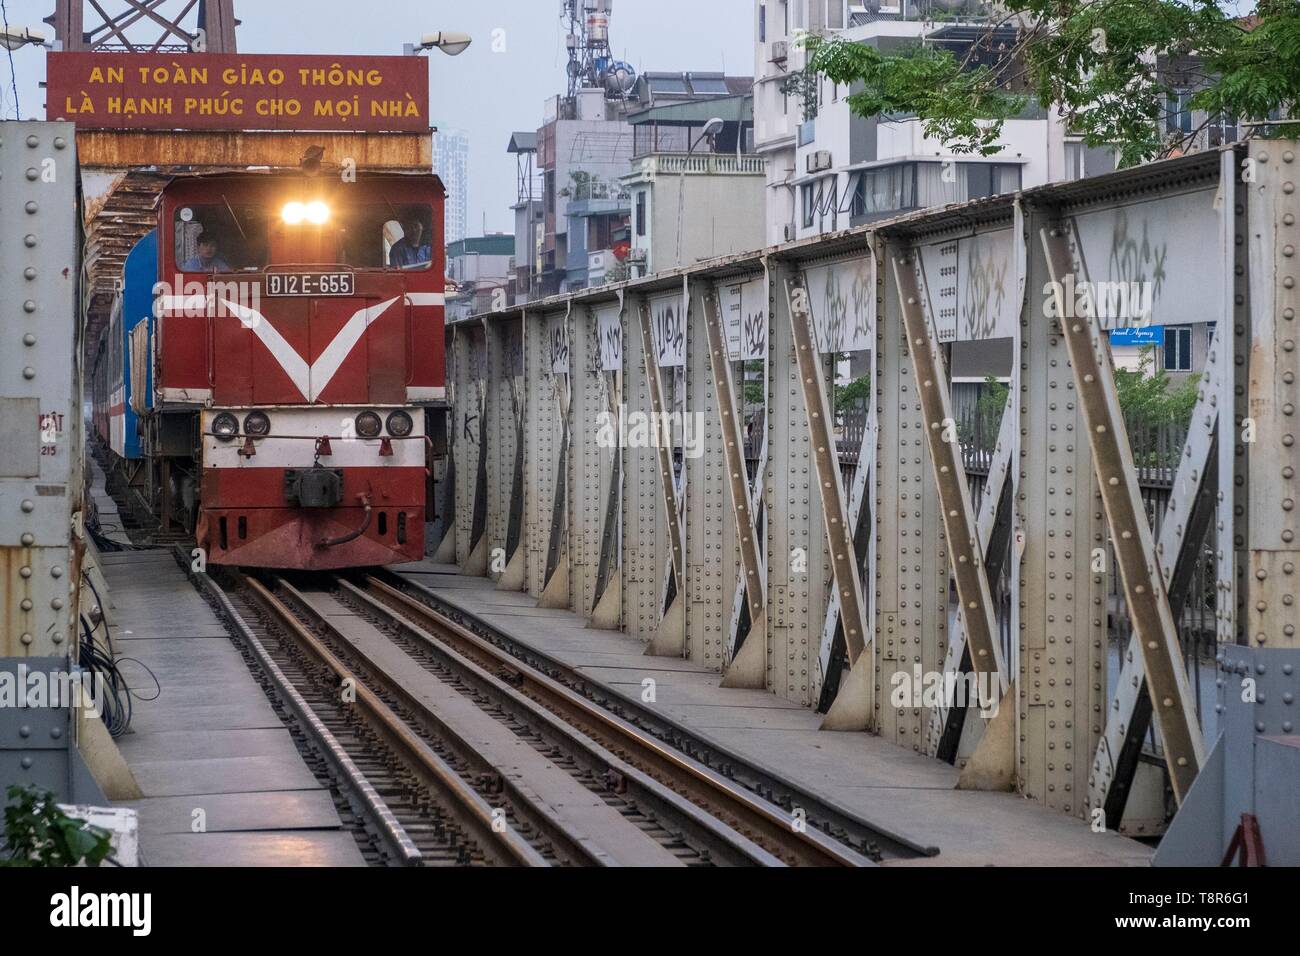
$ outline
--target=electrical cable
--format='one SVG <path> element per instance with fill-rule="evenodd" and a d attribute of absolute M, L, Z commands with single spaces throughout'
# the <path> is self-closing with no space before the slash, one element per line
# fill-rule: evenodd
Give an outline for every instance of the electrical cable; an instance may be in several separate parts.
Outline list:
<path fill-rule="evenodd" d="M 15 68 L 12 49 L 6 47 L 8 56 L 14 100 L 15 120 L 21 120 L 21 115 Z M 9 29 L 9 23 L 7 15 L 7 11 L 4 0 L 0 0 L 0 14 L 3 18 L 3 24 L 6 31 Z"/>
<path fill-rule="evenodd" d="M 102 720 L 113 739 L 122 736 L 129 728 L 133 711 L 133 698 L 143 701 L 156 700 L 161 693 L 161 686 L 157 677 L 147 665 L 135 658 L 115 656 L 111 635 L 106 619 L 102 617 L 99 623 L 93 626 L 85 615 L 80 615 L 83 637 L 79 643 L 78 664 L 91 677 L 90 692 Z M 155 682 L 156 692 L 152 697 L 144 697 L 133 691 L 120 669 L 121 664 L 128 661 L 139 664 Z M 103 603 L 90 577 L 83 571 L 83 578 L 90 587 L 102 611 Z M 95 636 L 100 624 L 104 625 L 104 647 L 98 643 Z"/>

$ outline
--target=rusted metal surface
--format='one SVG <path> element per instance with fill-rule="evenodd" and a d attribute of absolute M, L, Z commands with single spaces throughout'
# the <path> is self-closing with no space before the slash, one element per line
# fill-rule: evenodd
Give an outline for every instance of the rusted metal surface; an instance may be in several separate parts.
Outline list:
<path fill-rule="evenodd" d="M 159 169 L 193 167 L 209 170 L 267 166 L 277 168 L 299 168 L 309 149 L 320 147 L 322 170 L 340 169 L 347 160 L 355 164 L 356 171 L 428 172 L 432 164 L 432 140 L 429 132 L 362 133 L 349 131 L 329 132 L 79 130 L 77 137 L 82 166 L 116 169 L 140 168 Z"/>

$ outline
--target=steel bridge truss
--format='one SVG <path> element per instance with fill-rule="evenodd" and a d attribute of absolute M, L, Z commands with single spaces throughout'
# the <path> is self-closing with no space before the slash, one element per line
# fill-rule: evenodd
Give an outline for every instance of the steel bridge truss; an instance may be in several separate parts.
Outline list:
<path fill-rule="evenodd" d="M 721 671 L 723 687 L 756 687 L 824 711 L 826 729 L 868 731 L 960 766 L 962 787 L 1014 790 L 1063 812 L 1149 833 L 1158 831 L 1187 793 L 1207 753 L 1206 716 L 1198 711 L 1196 641 L 1185 613 L 1199 561 L 1215 564 L 1214 642 L 1294 646 L 1295 201 L 1295 144 L 1273 141 L 908 216 L 822 238 L 474 317 L 449 329 L 455 519 L 438 557 L 605 627 L 641 636 L 648 654 L 682 656 Z M 1162 516 L 1149 514 L 1119 403 L 1109 331 L 1117 327 L 1215 322 L 1191 423 Z M 985 476 L 967 474 L 949 374 L 953 342 L 1010 340 L 1009 394 Z M 834 385 L 866 374 L 871 394 L 860 451 L 843 441 Z M 916 678 L 948 687 L 948 693 L 924 694 Z"/>

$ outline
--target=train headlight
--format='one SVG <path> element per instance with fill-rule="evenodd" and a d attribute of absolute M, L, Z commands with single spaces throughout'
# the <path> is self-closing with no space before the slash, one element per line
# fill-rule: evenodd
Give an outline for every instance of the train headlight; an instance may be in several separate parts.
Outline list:
<path fill-rule="evenodd" d="M 306 217 L 307 213 L 307 207 L 301 202 L 294 201 L 288 203 L 283 207 L 282 214 L 282 218 L 285 223 L 289 225 L 298 225 L 302 223 Z"/>
<path fill-rule="evenodd" d="M 270 432 L 270 424 L 269 417 L 261 411 L 255 411 L 248 414 L 244 420 L 244 433 L 255 438 L 267 436 Z"/>
<path fill-rule="evenodd" d="M 222 412 L 215 417 L 212 422 L 212 433 L 219 440 L 226 442 L 233 440 L 239 432 L 239 422 L 235 415 L 229 412 Z"/>
<path fill-rule="evenodd" d="M 308 203 L 305 208 L 305 215 L 308 222 L 314 225 L 322 225 L 328 221 L 330 217 L 330 209 L 328 205 L 322 201 L 316 200 Z"/>
<path fill-rule="evenodd" d="M 411 435 L 413 428 L 413 423 L 411 417 L 406 411 L 396 410 L 387 417 L 387 430 L 390 435 L 397 438 L 405 438 Z"/>
<path fill-rule="evenodd" d="M 379 415 L 372 411 L 364 411 L 357 415 L 355 421 L 356 434 L 361 438 L 370 439 L 379 437 L 382 429 L 382 421 Z"/>

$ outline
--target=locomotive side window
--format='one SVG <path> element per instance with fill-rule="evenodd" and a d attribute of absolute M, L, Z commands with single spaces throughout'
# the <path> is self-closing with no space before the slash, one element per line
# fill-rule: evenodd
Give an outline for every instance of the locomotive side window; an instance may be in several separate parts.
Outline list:
<path fill-rule="evenodd" d="M 428 269 L 432 263 L 432 207 L 427 204 L 398 204 L 379 202 L 349 206 L 338 211 L 338 221 L 342 236 L 341 248 L 345 263 L 359 269 L 388 269 L 419 270 Z"/>
<path fill-rule="evenodd" d="M 180 270 L 186 272 L 218 273 L 259 270 L 268 263 L 268 218 L 265 210 L 257 205 L 222 203 L 184 205 L 177 208 L 173 224 L 175 263 Z"/>

